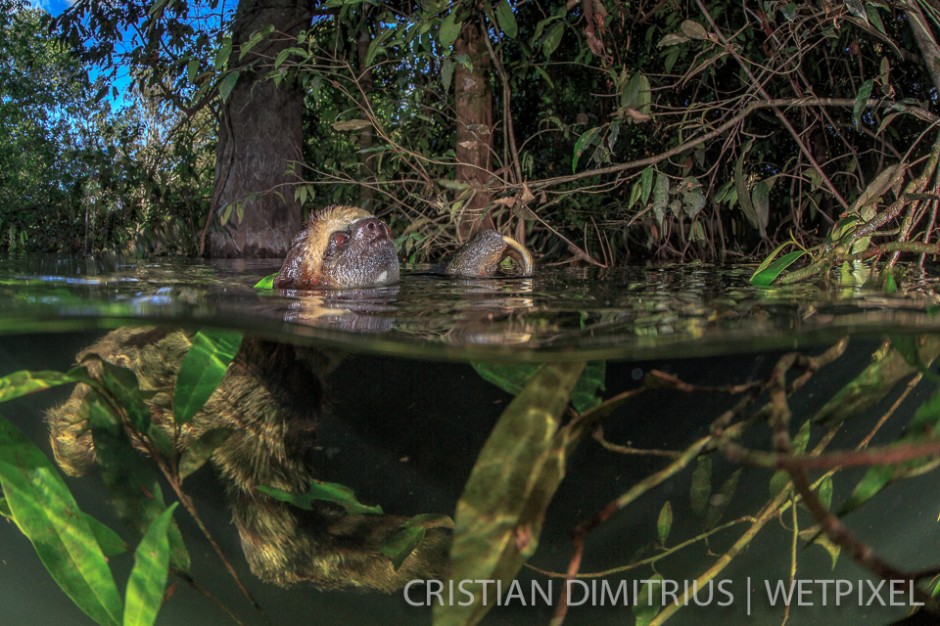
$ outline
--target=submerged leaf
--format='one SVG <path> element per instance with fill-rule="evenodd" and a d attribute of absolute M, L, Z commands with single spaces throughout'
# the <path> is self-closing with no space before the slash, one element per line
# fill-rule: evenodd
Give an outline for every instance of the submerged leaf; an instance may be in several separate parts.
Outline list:
<path fill-rule="evenodd" d="M 571 394 L 571 404 L 580 414 L 593 407 L 600 405 L 603 400 L 601 394 L 605 389 L 606 361 L 592 361 L 587 364 L 584 370 Z"/>
<path fill-rule="evenodd" d="M 127 583 L 123 626 L 153 626 L 162 603 L 169 569 L 169 547 L 168 530 L 172 515 L 178 503 L 174 503 L 151 523 L 135 552 L 135 563 Z"/>
<path fill-rule="evenodd" d="M 673 514 L 670 501 L 667 500 L 662 507 L 658 517 L 657 526 L 658 537 L 661 544 L 665 545 L 671 530 L 673 519 Z"/>
<path fill-rule="evenodd" d="M 513 395 L 519 394 L 538 372 L 542 366 L 533 364 L 509 364 L 470 362 L 474 369 L 482 378 Z M 606 361 L 593 361 L 588 363 L 571 394 L 571 403 L 578 412 L 582 413 L 602 402 L 601 392 L 605 390 Z"/>
<path fill-rule="evenodd" d="M 15 523 L 33 545 L 39 557 L 58 585 L 80 609 L 99 624 L 120 624 L 122 609 L 121 599 L 105 557 L 83 514 L 58 472 L 44 454 L 15 427 L 0 417 L 0 484 Z"/>
<path fill-rule="evenodd" d="M 54 371 L 31 371 L 21 370 L 0 378 L 0 402 L 5 402 L 26 395 L 60 385 L 86 381 L 85 377 L 81 374 L 81 370 L 76 370 L 66 373 Z"/>
<path fill-rule="evenodd" d="M 849 498 L 837 514 L 841 517 L 856 509 L 876 495 L 892 480 L 895 470 L 894 466 L 886 465 L 872 466 L 867 470 L 861 481 L 855 487 Z"/>
<path fill-rule="evenodd" d="M 134 540 L 139 540 L 155 518 L 166 509 L 159 481 L 144 459 L 133 447 L 122 424 L 109 410 L 97 393 L 91 393 L 87 399 L 87 411 L 101 476 L 111 499 L 111 503 L 122 522 L 134 535 Z M 188 571 L 190 560 L 177 525 L 173 521 L 170 531 L 173 567 L 181 571 Z"/>
<path fill-rule="evenodd" d="M 690 500 L 692 509 L 695 514 L 701 517 L 705 514 L 711 494 L 711 482 L 712 462 L 711 457 L 706 456 L 698 458 L 695 470 L 693 472 L 690 493 Z"/>
<path fill-rule="evenodd" d="M 451 577 L 456 580 L 512 580 L 524 563 L 537 547 L 545 512 L 564 474 L 567 441 L 557 438 L 561 416 L 569 401 L 571 392 L 584 368 L 584 363 L 552 363 L 542 367 L 529 383 L 506 408 L 481 451 L 457 505 L 455 535 L 451 550 Z M 472 585 L 467 591 L 474 593 L 474 603 L 463 607 L 456 603 L 434 606 L 434 622 L 439 625 L 474 624 L 483 617 L 493 604 L 482 604 L 482 588 Z"/>
<path fill-rule="evenodd" d="M 927 336 L 920 338 L 917 351 L 920 356 L 915 358 L 910 352 L 905 358 L 904 352 L 908 351 L 908 347 L 903 347 L 903 352 L 893 347 L 876 356 L 875 360 L 825 404 L 813 418 L 814 422 L 821 423 L 828 427 L 835 425 L 851 417 L 860 415 L 887 396 L 897 384 L 917 371 L 911 362 L 918 362 L 927 368 L 940 354 L 940 338 Z"/>
<path fill-rule="evenodd" d="M 306 492 L 302 494 L 293 494 L 276 488 L 263 485 L 258 487 L 259 491 L 277 500 L 286 502 L 304 510 L 313 510 L 313 502 L 318 501 L 332 502 L 341 506 L 349 514 L 383 514 L 381 506 L 366 505 L 358 501 L 353 490 L 349 487 L 341 484 L 329 482 L 314 480 Z"/>
<path fill-rule="evenodd" d="M 737 483 L 743 469 L 738 468 L 724 482 L 719 490 L 713 497 L 709 499 L 709 504 L 705 519 L 704 526 L 707 530 L 715 527 L 721 519 L 736 490 Z"/>
<path fill-rule="evenodd" d="M 433 514 L 422 514 L 413 517 L 404 522 L 398 532 L 387 538 L 379 547 L 379 551 L 391 560 L 396 571 L 406 559 L 423 540 L 428 528 L 453 528 L 454 524 L 452 519 L 445 515 Z"/>
<path fill-rule="evenodd" d="M 149 409 L 145 403 L 136 375 L 132 370 L 112 363 L 93 354 L 88 357 L 98 359 L 102 367 L 101 382 L 114 399 L 126 410 L 131 423 L 137 432 L 144 433 L 149 431 L 151 418 Z"/>
<path fill-rule="evenodd" d="M 233 331 L 200 331 L 194 335 L 191 347 L 184 358 L 180 368 L 174 390 L 173 405 L 175 421 L 180 424 L 188 422 L 205 404 L 223 378 L 241 343 L 242 333 Z"/>

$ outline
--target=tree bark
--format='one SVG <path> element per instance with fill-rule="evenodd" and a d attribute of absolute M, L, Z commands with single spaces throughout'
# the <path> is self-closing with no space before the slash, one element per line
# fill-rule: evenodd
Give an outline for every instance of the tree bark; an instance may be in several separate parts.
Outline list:
<path fill-rule="evenodd" d="M 217 257 L 284 257 L 293 237 L 301 229 L 301 213 L 292 184 L 300 180 L 297 172 L 302 162 L 304 95 L 301 88 L 289 79 L 278 86 L 266 76 L 266 67 L 279 52 L 292 44 L 297 33 L 311 23 L 314 3 L 309 0 L 239 0 L 232 26 L 233 48 L 229 66 L 240 71 L 238 79 L 222 109 L 219 133 L 208 254 Z M 269 24 L 274 26 L 276 32 L 239 60 L 239 48 L 257 31 Z M 220 218 L 228 211 L 232 207 L 227 222 L 223 225 Z"/>
<path fill-rule="evenodd" d="M 492 94 L 489 72 L 490 60 L 482 37 L 486 36 L 475 23 L 468 21 L 463 27 L 460 35 L 455 43 L 455 53 L 468 55 L 472 65 L 471 71 L 458 63 L 455 73 L 455 103 L 457 122 L 456 145 L 456 179 L 469 184 L 473 194 L 464 207 L 458 219 L 457 232 L 459 241 L 466 241 L 482 227 L 493 227 L 492 219 L 487 210 L 492 196 L 486 185 L 491 175 L 493 134 L 492 129 Z"/>

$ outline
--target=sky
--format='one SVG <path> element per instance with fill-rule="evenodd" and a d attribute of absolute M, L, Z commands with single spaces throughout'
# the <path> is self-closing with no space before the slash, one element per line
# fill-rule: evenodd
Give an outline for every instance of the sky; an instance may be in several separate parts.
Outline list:
<path fill-rule="evenodd" d="M 29 4 L 35 7 L 41 8 L 53 15 L 58 15 L 68 7 L 75 0 L 28 0 Z"/>

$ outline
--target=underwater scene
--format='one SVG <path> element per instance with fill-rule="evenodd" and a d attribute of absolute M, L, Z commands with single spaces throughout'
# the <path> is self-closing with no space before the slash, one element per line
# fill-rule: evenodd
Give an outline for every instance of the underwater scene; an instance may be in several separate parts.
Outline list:
<path fill-rule="evenodd" d="M 276 261 L 0 260 L 0 622 L 7 624 L 555 624 L 890 624 L 937 604 L 940 495 L 931 485 L 940 454 L 936 359 L 940 354 L 939 284 L 930 274 L 879 276 L 842 269 L 827 284 L 757 287 L 748 282 L 755 268 L 689 264 L 601 271 L 542 267 L 535 278 L 459 279 L 406 268 L 398 286 L 311 292 L 272 289 Z"/>

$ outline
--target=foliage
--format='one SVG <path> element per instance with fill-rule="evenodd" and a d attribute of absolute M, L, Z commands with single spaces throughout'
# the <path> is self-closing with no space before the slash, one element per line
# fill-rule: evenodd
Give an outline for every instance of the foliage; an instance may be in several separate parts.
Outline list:
<path fill-rule="evenodd" d="M 280 85 L 302 85 L 307 101 L 301 183 L 277 192 L 295 195 L 307 210 L 334 202 L 369 205 L 388 219 L 404 257 L 417 262 L 455 244 L 456 228 L 476 195 L 486 193 L 488 220 L 550 258 L 609 266 L 637 259 L 761 257 L 789 240 L 807 254 L 790 251 L 773 269 L 806 257 L 816 269 L 900 251 L 866 243 L 874 233 L 891 233 L 891 244 L 929 244 L 935 225 L 925 191 L 907 191 L 900 211 L 886 198 L 905 184 L 923 178 L 910 166 L 928 153 L 940 76 L 929 61 L 940 48 L 930 30 L 940 19 L 930 3 L 846 3 L 834 9 L 825 3 L 760 2 L 759 9 L 724 0 L 701 2 L 468 3 L 327 2 L 319 7 L 312 22 L 280 54 L 254 59 L 248 68 L 231 68 L 266 39 L 284 36 L 264 26 L 238 48 L 229 31 L 237 6 L 213 0 L 106 3 L 79 0 L 54 22 L 67 47 L 45 38 L 17 0 L 3 0 L 28 19 L 8 45 L 10 58 L 35 59 L 58 45 L 54 63 L 70 92 L 41 93 L 46 111 L 76 110 L 65 122 L 72 130 L 35 131 L 8 171 L 30 172 L 9 189 L 23 207 L 6 246 L 166 253 L 193 251 L 209 205 L 216 117 L 239 74 L 250 70 Z M 464 97 L 454 75 L 473 64 L 462 46 L 470 26 L 484 33 L 486 68 L 477 68 L 492 104 L 493 124 L 473 131 L 492 137 L 491 168 L 482 191 L 457 175 L 457 99 Z M 114 113 L 97 104 L 79 59 L 106 81 L 130 71 L 131 88 L 122 97 L 136 104 Z M 66 158 L 73 173 L 61 184 L 41 184 L 39 177 Z M 44 228 L 39 207 L 55 207 L 56 228 Z"/>
<path fill-rule="evenodd" d="M 213 135 L 204 115 L 188 118 L 155 100 L 152 89 L 109 90 L 101 75 L 92 81 L 76 50 L 49 32 L 47 16 L 41 10 L 28 8 L 19 0 L 0 0 L 0 201 L 0 250 L 15 252 L 96 252 L 106 250 L 135 254 L 164 253 L 192 253 L 195 249 L 195 227 L 208 198 L 207 185 L 214 164 L 210 160 Z M 103 99 L 110 95 L 113 105 Z"/>

